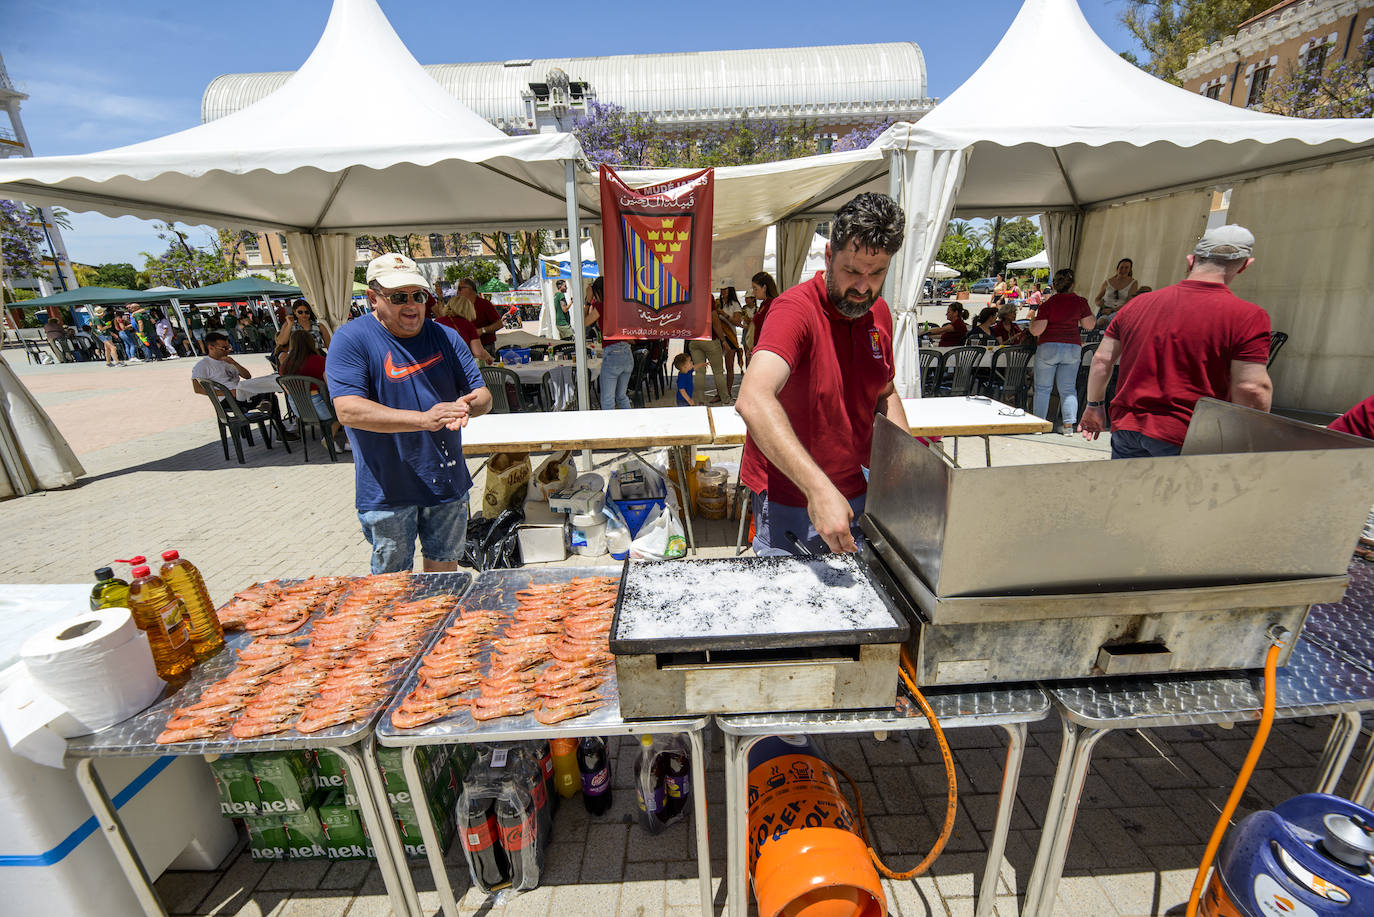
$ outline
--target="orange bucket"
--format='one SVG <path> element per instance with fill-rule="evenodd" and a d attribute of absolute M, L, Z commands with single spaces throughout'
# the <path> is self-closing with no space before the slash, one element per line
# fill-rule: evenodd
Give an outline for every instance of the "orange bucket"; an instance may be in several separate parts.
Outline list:
<path fill-rule="evenodd" d="M 759 741 L 749 753 L 748 824 L 747 853 L 760 917 L 883 917 L 886 913 L 885 897 L 865 843 L 857 834 L 853 813 L 840 790 L 835 773 L 807 736 L 777 736 Z"/>

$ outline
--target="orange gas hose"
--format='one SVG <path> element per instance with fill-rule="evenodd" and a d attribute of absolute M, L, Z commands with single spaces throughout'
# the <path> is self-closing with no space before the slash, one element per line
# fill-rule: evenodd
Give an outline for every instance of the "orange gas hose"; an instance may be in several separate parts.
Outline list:
<path fill-rule="evenodd" d="M 1222 839 L 1266 743 L 1275 716 L 1277 659 L 1284 644 L 1280 639 L 1275 639 L 1266 656 L 1264 670 L 1264 695 L 1260 724 L 1234 786 L 1220 814 L 1207 845 L 1192 888 L 1186 911 L 1186 917 L 1196 917 L 1203 889 Z"/>
<path fill-rule="evenodd" d="M 957 777 L 951 752 L 940 724 L 928 702 L 915 684 L 912 665 L 905 644 L 901 649 L 901 662 L 899 666 L 899 675 L 927 719 L 935 736 L 943 758 L 947 780 L 947 803 L 945 820 L 940 835 L 928 854 L 911 870 L 899 873 L 892 870 L 884 864 L 869 841 L 861 797 L 852 778 L 840 768 L 834 767 L 848 782 L 856 802 L 856 816 L 861 836 L 869 848 L 870 855 L 875 866 L 882 875 L 890 879 L 905 880 L 923 874 L 942 852 L 952 832 L 957 812 Z"/>

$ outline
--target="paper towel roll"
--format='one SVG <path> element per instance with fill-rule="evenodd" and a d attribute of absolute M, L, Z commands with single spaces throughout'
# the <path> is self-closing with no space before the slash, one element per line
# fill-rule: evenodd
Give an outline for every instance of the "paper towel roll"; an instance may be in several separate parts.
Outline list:
<path fill-rule="evenodd" d="M 97 731 L 137 713 L 155 700 L 164 685 L 157 672 L 144 634 L 137 628 L 128 609 L 110 608 L 87 612 L 51 626 L 30 637 L 21 648 L 20 656 L 36 684 L 50 697 L 62 705 L 85 730 L 79 734 Z"/>

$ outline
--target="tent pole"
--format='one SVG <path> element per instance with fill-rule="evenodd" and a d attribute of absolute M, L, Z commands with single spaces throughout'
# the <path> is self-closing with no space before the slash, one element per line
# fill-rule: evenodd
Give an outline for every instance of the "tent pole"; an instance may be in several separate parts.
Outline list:
<path fill-rule="evenodd" d="M 175 295 L 169 299 L 183 333 L 187 339 L 187 345 L 191 352 L 191 356 L 196 356 L 195 344 L 193 339 L 179 300 Z"/>
<path fill-rule="evenodd" d="M 570 319 L 575 347 L 575 368 L 579 410 L 585 411 L 590 409 L 586 359 L 586 348 L 580 248 L 579 217 L 576 190 L 576 163 L 570 159 L 565 161 L 565 191 L 567 211 L 571 281 L 568 297 L 570 304 Z M 590 469 L 592 465 L 592 455 L 590 449 L 583 449 L 583 460 L 585 467 Z"/>
<path fill-rule="evenodd" d="M 900 204 L 902 199 L 901 150 L 888 150 L 888 157 L 888 196 Z M 882 294 L 885 301 L 891 306 L 893 295 L 899 287 L 901 278 L 896 276 L 896 271 L 889 271 L 885 278 L 884 286 Z"/>

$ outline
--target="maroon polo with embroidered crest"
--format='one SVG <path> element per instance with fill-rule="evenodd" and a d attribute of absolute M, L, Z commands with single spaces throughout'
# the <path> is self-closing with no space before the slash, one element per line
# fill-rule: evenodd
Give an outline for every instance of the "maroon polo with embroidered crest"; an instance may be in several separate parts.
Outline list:
<path fill-rule="evenodd" d="M 773 301 L 756 348 L 777 354 L 787 362 L 791 373 L 777 396 L 800 443 L 847 500 L 864 494 L 868 486 L 860 468 L 869 463 L 875 414 L 880 394 L 894 380 L 893 329 L 890 309 L 880 297 L 866 314 L 853 320 L 845 317 L 830 304 L 823 272 L 809 281 L 787 290 Z M 771 500 L 784 505 L 805 506 L 808 501 L 795 484 L 764 455 L 751 436 L 746 438 L 740 475 L 741 481 L 755 493 L 767 492 Z"/>

